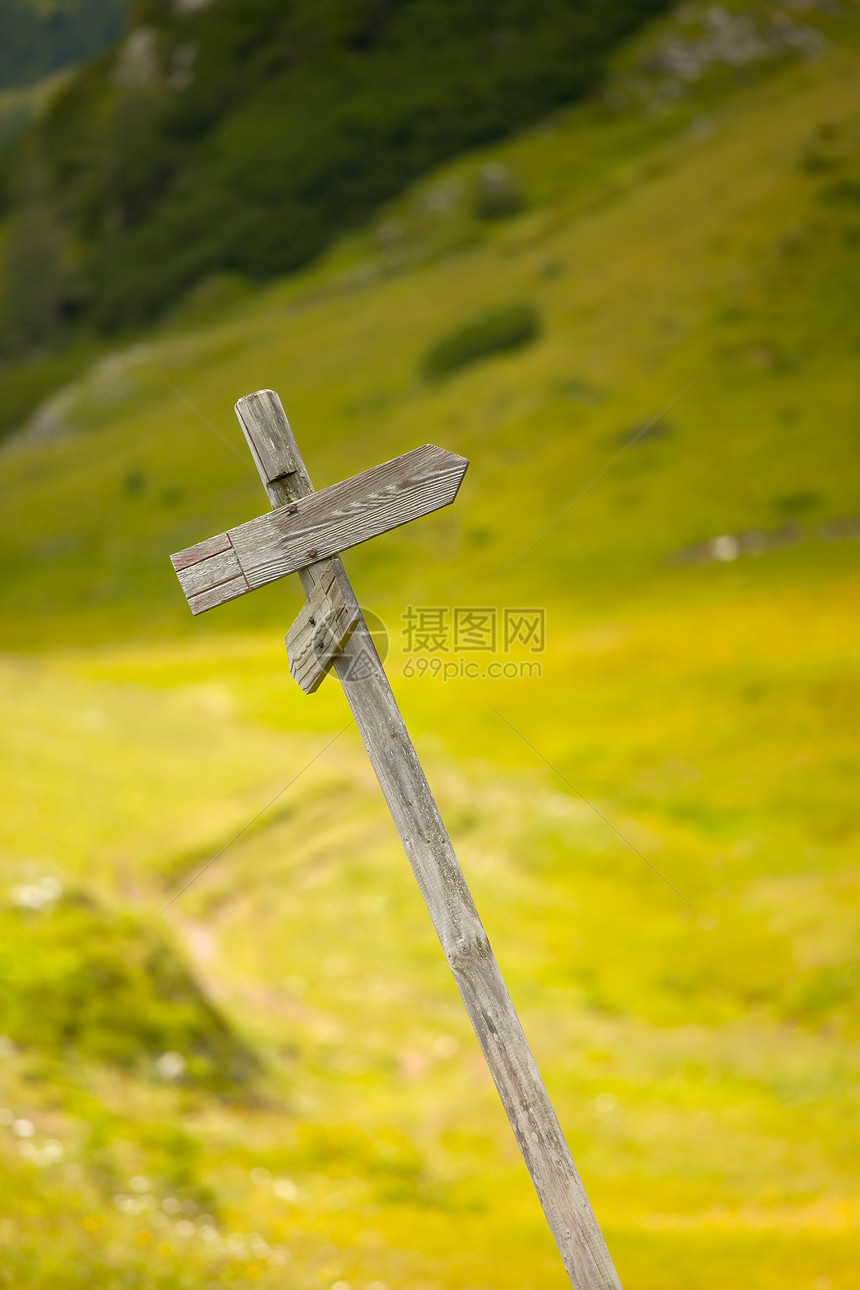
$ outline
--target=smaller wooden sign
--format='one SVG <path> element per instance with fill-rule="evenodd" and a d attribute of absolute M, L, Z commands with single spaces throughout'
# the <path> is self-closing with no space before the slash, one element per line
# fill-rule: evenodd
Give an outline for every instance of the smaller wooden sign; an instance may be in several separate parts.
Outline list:
<path fill-rule="evenodd" d="M 305 693 L 313 693 L 319 686 L 351 635 L 359 619 L 359 611 L 348 606 L 338 585 L 335 570 L 329 561 L 285 638 L 290 673 Z"/>

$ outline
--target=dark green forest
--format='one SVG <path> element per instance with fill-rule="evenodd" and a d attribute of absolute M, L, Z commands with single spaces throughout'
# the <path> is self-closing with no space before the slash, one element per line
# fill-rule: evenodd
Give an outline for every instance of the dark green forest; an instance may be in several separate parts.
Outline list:
<path fill-rule="evenodd" d="M 78 323 L 104 330 L 134 327 L 154 318 L 200 278 L 224 270 L 261 280 L 291 270 L 318 254 L 336 233 L 364 222 L 373 210 L 421 172 L 462 151 L 518 129 L 595 87 L 607 52 L 641 22 L 666 6 L 661 0 L 472 0 L 222 0 L 194 8 L 157 0 L 138 0 L 129 37 L 76 73 L 38 122 L 9 148 L 0 165 L 0 217 L 8 223 L 2 348 L 11 355 L 51 342 Z"/>
<path fill-rule="evenodd" d="M 3 0 L 0 4 L 0 90 L 28 85 L 58 70 L 82 62 L 119 38 L 124 26 L 128 7 L 127 0 Z"/>

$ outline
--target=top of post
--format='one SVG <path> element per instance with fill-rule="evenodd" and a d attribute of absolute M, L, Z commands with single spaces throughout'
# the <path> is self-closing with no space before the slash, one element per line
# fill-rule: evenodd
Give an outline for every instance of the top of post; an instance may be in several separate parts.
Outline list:
<path fill-rule="evenodd" d="M 279 397 L 273 390 L 264 389 L 245 396 L 236 403 L 235 409 L 262 481 L 273 506 L 278 506 L 312 492 L 313 487 Z"/>

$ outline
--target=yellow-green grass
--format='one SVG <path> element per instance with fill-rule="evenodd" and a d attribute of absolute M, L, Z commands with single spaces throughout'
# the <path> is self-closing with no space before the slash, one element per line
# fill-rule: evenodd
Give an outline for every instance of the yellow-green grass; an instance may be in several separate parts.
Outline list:
<path fill-rule="evenodd" d="M 827 186 L 857 174 L 860 79 L 849 26 L 844 46 L 722 96 L 704 90 L 667 118 L 648 122 L 583 108 L 491 154 L 517 170 L 532 204 L 518 218 L 487 228 L 460 208 L 433 211 L 424 198 L 469 181 L 483 158 L 470 158 L 424 184 L 385 215 L 401 231 L 352 238 L 306 275 L 235 301 L 206 326 L 204 297 L 138 348 L 107 360 L 65 401 L 66 436 L 18 442 L 2 456 L 4 629 L 1 852 L 9 884 L 51 873 L 163 930 L 261 1064 L 261 1073 L 230 1098 L 27 1049 L 5 1056 L 3 1103 L 66 1146 L 66 1162 L 39 1167 L 4 1127 L 3 1285 L 235 1285 L 546 1288 L 565 1284 L 561 1267 L 353 728 L 304 769 L 350 719 L 333 682 L 308 700 L 288 680 L 281 638 L 300 602 L 297 585 L 279 585 L 192 622 L 165 555 L 264 509 L 259 482 L 166 385 L 169 380 L 239 448 L 229 409 L 239 395 L 266 384 L 280 390 L 318 486 L 429 440 L 473 458 L 455 507 L 347 556 L 361 598 L 389 624 L 391 676 L 627 1287 L 849 1290 L 857 1279 L 857 543 L 822 540 L 821 523 L 857 511 L 855 208 L 823 199 Z M 512 681 L 410 679 L 400 630 L 405 605 L 546 606 L 542 676 Z M 537 305 L 544 329 L 534 346 L 430 386 L 417 373 L 428 346 L 485 308 L 521 299 Z M 178 1195 L 229 1233 L 259 1233 L 290 1262 L 178 1233 L 176 1217 L 116 1208 L 138 1174 L 160 1199 Z M 677 564 L 678 550 L 721 533 L 775 529 L 793 519 L 805 525 L 805 542 L 727 563 Z M 644 437 L 561 513 L 640 426 L 683 390 L 655 437 Z M 559 518 L 498 579 L 494 576 L 557 514 Z M 808 164 L 813 149 L 830 149 L 824 170 Z"/>

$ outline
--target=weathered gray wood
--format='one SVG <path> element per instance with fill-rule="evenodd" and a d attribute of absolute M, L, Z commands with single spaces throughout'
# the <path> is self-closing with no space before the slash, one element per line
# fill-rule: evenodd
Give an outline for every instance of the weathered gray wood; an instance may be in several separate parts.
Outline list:
<path fill-rule="evenodd" d="M 247 581 L 241 573 L 237 576 L 211 589 L 189 597 L 188 602 L 192 612 L 196 615 L 218 606 L 245 593 L 248 589 Z"/>
<path fill-rule="evenodd" d="M 242 570 L 233 547 L 228 545 L 228 549 L 177 570 L 177 575 L 184 592 L 189 600 L 203 592 L 212 590 L 237 577 L 243 577 Z"/>
<path fill-rule="evenodd" d="M 436 805 L 369 632 L 339 559 L 301 569 L 298 576 L 310 596 L 320 579 L 332 575 L 358 618 L 356 627 L 334 665 L 422 893 L 573 1285 L 579 1290 L 621 1290 L 619 1280 L 553 1108 L 543 1084 Z M 273 506 L 301 501 L 312 486 L 283 410 L 270 390 L 241 399 L 236 409 L 257 461 L 261 455 L 252 447 L 260 422 L 271 416 L 270 430 L 287 438 L 290 457 L 300 463 L 295 471 L 272 480 L 263 468 L 260 473 Z"/>
<path fill-rule="evenodd" d="M 347 605 L 336 579 L 334 570 L 330 568 L 313 589 L 285 638 L 291 675 L 307 695 L 315 692 L 327 674 L 337 654 L 341 651 L 357 623 L 357 613 Z"/>
<path fill-rule="evenodd" d="M 306 495 L 300 503 L 254 519 L 171 557 L 187 598 L 196 597 L 193 612 L 203 612 L 203 594 L 220 590 L 220 596 L 206 596 L 206 609 L 255 589 L 453 502 L 469 463 L 466 459 L 431 445 L 426 445 L 317 493 Z M 278 455 L 267 441 L 253 454 L 266 474 L 279 469 L 283 460 L 294 460 L 289 449 Z M 229 577 L 223 575 L 232 550 L 236 563 Z M 287 482 L 296 473 L 292 471 L 276 477 Z M 236 577 L 241 572 L 248 583 L 243 587 Z M 262 415 L 253 424 L 257 435 Z M 218 547 L 217 559 L 211 552 Z M 229 549 L 222 544 L 226 537 Z"/>
<path fill-rule="evenodd" d="M 289 428 L 280 400 L 273 390 L 259 391 L 254 403 L 245 410 L 250 430 L 246 434 L 253 458 L 261 475 L 267 483 L 284 478 L 300 470 L 301 464 L 293 449 L 294 440 Z M 282 433 L 285 425 L 288 433 Z"/>
<path fill-rule="evenodd" d="M 326 558 L 453 502 L 469 463 L 463 458 L 428 444 L 420 448 L 305 498 L 293 512 L 281 510 L 228 531 L 240 564 L 252 587 L 262 586 L 319 559 Z"/>
<path fill-rule="evenodd" d="M 239 401 L 234 407 L 259 473 L 273 508 L 315 492 L 278 394 L 270 389 L 263 389 Z M 262 440 L 268 441 L 273 439 L 283 446 L 274 453 L 261 453 L 257 445 Z M 280 460 L 290 461 L 292 468 L 285 471 L 280 468 Z M 283 460 L 278 453 L 284 453 Z"/>
<path fill-rule="evenodd" d="M 229 537 L 225 533 L 196 544 L 170 557 L 174 568 L 177 572 L 211 557 L 232 549 Z"/>

